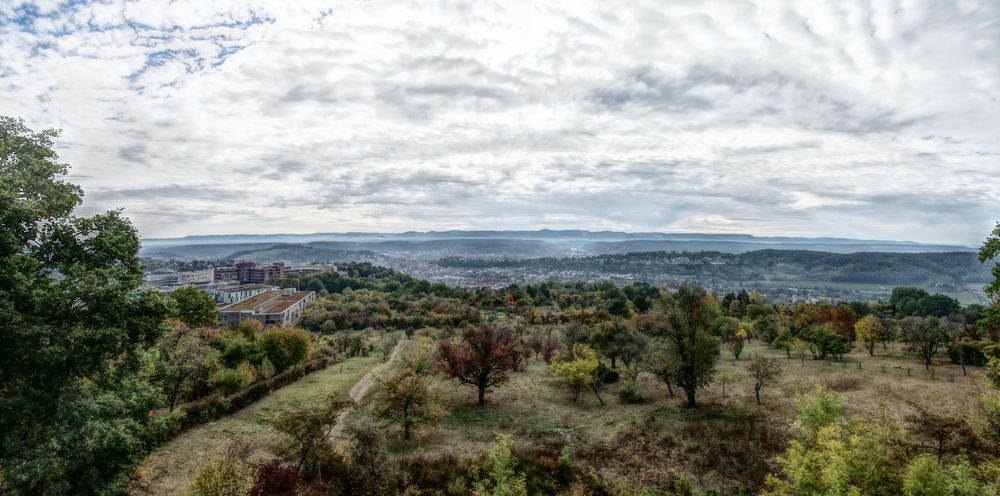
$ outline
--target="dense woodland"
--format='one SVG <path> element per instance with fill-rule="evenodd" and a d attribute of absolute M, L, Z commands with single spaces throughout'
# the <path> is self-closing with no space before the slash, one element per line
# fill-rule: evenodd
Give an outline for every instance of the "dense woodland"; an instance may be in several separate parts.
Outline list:
<path fill-rule="evenodd" d="M 0 273 L 0 333 L 0 494 L 120 494 L 149 492 L 148 467 L 170 441 L 352 360 L 377 358 L 386 365 L 369 394 L 355 400 L 343 394 L 299 405 L 267 420 L 276 441 L 263 452 L 238 437 L 202 460 L 183 490 L 199 495 L 302 494 L 522 495 L 533 494 L 757 494 L 1000 495 L 1000 270 L 994 265 L 987 289 L 992 305 L 961 307 L 954 299 L 911 287 L 897 287 L 887 303 L 776 305 L 751 292 L 714 294 L 692 285 L 669 288 L 635 284 L 548 282 L 474 291 L 434 284 L 366 263 L 338 264 L 337 271 L 295 280 L 321 294 L 296 328 L 263 328 L 247 321 L 219 329 L 210 297 L 198 290 L 143 291 L 137 231 L 118 211 L 83 218 L 72 213 L 83 197 L 80 188 L 61 179 L 68 171 L 52 150 L 53 131 L 33 132 L 16 120 L 0 118 L 0 263 L 9 269 Z M 982 264 L 1000 257 L 1000 223 L 978 254 Z M 521 419 L 552 413 L 544 428 Z M 873 376 L 849 375 L 855 368 Z"/>

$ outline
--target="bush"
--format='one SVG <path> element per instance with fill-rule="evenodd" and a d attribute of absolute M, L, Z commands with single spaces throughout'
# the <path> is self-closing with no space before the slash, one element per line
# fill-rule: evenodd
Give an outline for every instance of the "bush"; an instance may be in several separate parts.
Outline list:
<path fill-rule="evenodd" d="M 603 384 L 612 384 L 618 382 L 620 378 L 618 371 L 617 371 L 606 366 L 603 362 L 599 362 L 595 374 L 598 381 Z"/>
<path fill-rule="evenodd" d="M 293 466 L 277 459 L 274 459 L 257 464 L 256 469 L 257 473 L 250 494 L 254 496 L 265 496 L 285 494 L 297 494 L 297 490 L 304 482 L 297 469 Z"/>
<path fill-rule="evenodd" d="M 275 376 L 276 372 L 275 368 L 273 364 L 269 359 L 265 358 L 257 369 L 258 376 L 265 380 L 270 379 Z"/>
<path fill-rule="evenodd" d="M 233 338 L 224 340 L 222 344 L 222 351 L 220 360 L 223 365 L 230 368 L 234 368 L 241 363 L 248 362 L 258 364 L 264 359 L 264 355 L 258 344 L 254 341 L 250 341 L 242 335 Z"/>
<path fill-rule="evenodd" d="M 254 374 L 252 370 L 248 371 L 244 366 L 237 369 L 224 368 L 217 371 L 211 379 L 216 391 L 225 396 L 231 395 L 241 390 L 253 382 L 254 378 Z"/>
<path fill-rule="evenodd" d="M 190 492 L 195 496 L 245 496 L 250 494 L 255 482 L 257 467 L 249 461 L 253 451 L 250 446 L 239 441 L 235 441 L 226 446 L 223 451 L 202 465 L 197 472 Z"/>
<path fill-rule="evenodd" d="M 259 336 L 258 341 L 262 350 L 279 373 L 303 361 L 309 355 L 311 338 L 309 333 L 301 329 L 292 328 L 272 327 Z"/>
<path fill-rule="evenodd" d="M 636 380 L 631 380 L 624 383 L 618 393 L 620 403 L 625 404 L 637 404 L 644 403 L 647 399 L 646 392 L 642 386 Z"/>
<path fill-rule="evenodd" d="M 952 343 L 948 350 L 949 357 L 953 363 L 957 364 L 975 366 L 982 366 L 986 365 L 988 359 L 984 351 L 984 347 L 989 343 L 976 341 L 970 338 L 965 338 L 956 342 Z"/>

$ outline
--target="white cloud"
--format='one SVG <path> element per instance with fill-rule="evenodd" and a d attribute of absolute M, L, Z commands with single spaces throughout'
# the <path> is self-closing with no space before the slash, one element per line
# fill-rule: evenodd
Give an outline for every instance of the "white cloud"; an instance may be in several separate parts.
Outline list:
<path fill-rule="evenodd" d="M 748 232 L 756 234 L 827 235 L 976 243 L 1000 213 L 1000 38 L 1000 6 L 995 2 L 858 1 L 634 2 L 615 7 L 604 2 L 343 2 L 143 1 L 8 3 L 0 6 L 0 97 L 1 112 L 24 117 L 32 126 L 64 128 L 60 151 L 87 192 L 87 211 L 123 206 L 146 236 L 218 233 L 535 227 Z"/>

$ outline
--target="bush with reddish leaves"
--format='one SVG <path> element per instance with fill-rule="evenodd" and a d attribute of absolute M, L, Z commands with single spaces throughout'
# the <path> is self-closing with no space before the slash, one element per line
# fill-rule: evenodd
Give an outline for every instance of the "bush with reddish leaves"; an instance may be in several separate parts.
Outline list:
<path fill-rule="evenodd" d="M 549 338 L 544 344 L 542 353 L 542 357 L 546 364 L 550 363 L 556 352 L 561 350 L 563 348 L 560 342 L 553 338 Z"/>
<path fill-rule="evenodd" d="M 257 467 L 257 476 L 250 494 L 254 496 L 266 496 L 282 494 L 296 494 L 296 490 L 304 481 L 295 467 L 277 458 L 269 461 L 259 463 Z"/>

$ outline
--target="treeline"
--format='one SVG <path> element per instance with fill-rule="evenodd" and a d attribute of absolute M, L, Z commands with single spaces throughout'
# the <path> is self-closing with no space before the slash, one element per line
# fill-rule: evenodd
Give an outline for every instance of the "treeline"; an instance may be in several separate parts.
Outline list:
<path fill-rule="evenodd" d="M 664 275 L 736 281 L 775 280 L 808 280 L 899 285 L 926 285 L 981 283 L 989 280 L 990 267 L 979 263 L 972 252 L 928 253 L 863 253 L 841 254 L 810 251 L 776 250 L 760 250 L 737 254 L 714 252 L 656 252 L 558 258 L 504 259 L 499 260 L 449 257 L 439 260 L 438 264 L 444 267 L 471 269 L 528 269 L 556 273 L 560 271 L 634 274 L 651 277 Z"/>

